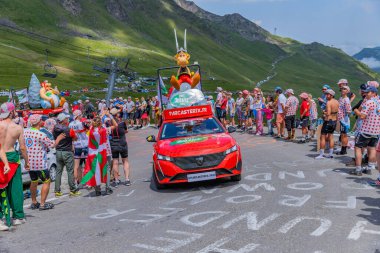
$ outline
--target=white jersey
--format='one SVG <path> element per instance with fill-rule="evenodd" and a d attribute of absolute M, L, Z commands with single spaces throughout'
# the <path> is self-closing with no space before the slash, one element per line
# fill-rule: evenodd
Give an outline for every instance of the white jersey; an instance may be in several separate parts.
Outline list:
<path fill-rule="evenodd" d="M 83 122 L 82 122 L 78 120 L 74 120 L 76 121 L 72 121 L 69 125 L 69 128 L 74 130 L 75 133 L 77 137 L 77 140 L 73 142 L 75 148 L 87 148 L 88 146 L 88 139 L 87 132 L 84 126 L 83 127 Z"/>
<path fill-rule="evenodd" d="M 284 108 L 287 100 L 284 94 L 281 93 L 278 98 L 278 103 L 277 101 L 278 109 L 278 113 L 284 113 L 283 109 L 282 108 L 281 104 L 283 104 Z"/>

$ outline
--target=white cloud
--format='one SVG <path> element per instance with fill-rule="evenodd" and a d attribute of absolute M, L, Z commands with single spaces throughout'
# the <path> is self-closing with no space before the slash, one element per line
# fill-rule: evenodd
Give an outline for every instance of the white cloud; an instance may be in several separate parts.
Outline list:
<path fill-rule="evenodd" d="M 373 69 L 374 68 L 380 68 L 380 61 L 372 57 L 368 58 L 364 58 L 360 61 L 367 65 L 371 68 Z"/>
<path fill-rule="evenodd" d="M 267 2 L 280 2 L 291 1 L 289 0 L 234 0 L 234 3 L 250 3 Z M 223 0 L 193 0 L 194 2 L 199 3 L 203 2 L 204 3 L 208 2 L 221 3 L 225 3 L 229 1 Z"/>
<path fill-rule="evenodd" d="M 259 26 L 263 25 L 262 24 L 262 20 L 252 20 L 252 22 Z"/>

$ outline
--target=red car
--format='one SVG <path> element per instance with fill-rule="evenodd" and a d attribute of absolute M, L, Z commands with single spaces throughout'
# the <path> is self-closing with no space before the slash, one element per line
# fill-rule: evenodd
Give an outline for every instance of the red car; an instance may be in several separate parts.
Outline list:
<path fill-rule="evenodd" d="M 230 177 L 233 181 L 241 181 L 242 163 L 240 148 L 236 141 L 229 133 L 236 130 L 232 128 L 226 130 L 218 120 L 213 115 L 212 110 L 210 105 L 204 105 L 173 109 L 168 109 L 164 111 L 163 122 L 159 130 L 158 136 L 148 136 L 147 142 L 154 142 L 153 163 L 153 172 L 152 179 L 157 189 L 161 189 L 170 184 L 193 182 L 210 180 L 214 180 L 218 178 Z"/>

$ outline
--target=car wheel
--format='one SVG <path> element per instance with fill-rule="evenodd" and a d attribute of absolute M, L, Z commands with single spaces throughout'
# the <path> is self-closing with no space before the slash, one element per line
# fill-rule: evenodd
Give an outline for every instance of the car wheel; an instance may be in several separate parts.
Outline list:
<path fill-rule="evenodd" d="M 167 187 L 163 184 L 159 183 L 159 182 L 153 169 L 152 175 L 152 179 L 151 179 L 153 184 L 157 190 L 161 190 L 166 188 Z"/>
<path fill-rule="evenodd" d="M 57 166 L 54 164 L 52 165 L 51 166 L 49 170 L 50 178 L 52 182 L 54 182 L 56 178 L 56 170 Z"/>
<path fill-rule="evenodd" d="M 231 181 L 238 182 L 236 181 L 241 181 L 241 174 L 238 175 L 232 176 L 231 177 Z"/>

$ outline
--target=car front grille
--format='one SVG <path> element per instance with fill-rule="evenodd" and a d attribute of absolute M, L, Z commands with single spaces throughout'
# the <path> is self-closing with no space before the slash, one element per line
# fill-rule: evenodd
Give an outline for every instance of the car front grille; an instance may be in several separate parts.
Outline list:
<path fill-rule="evenodd" d="M 211 154 L 198 156 L 184 157 L 179 157 L 173 158 L 173 163 L 175 164 L 182 169 L 185 170 L 199 169 L 206 168 L 214 167 L 218 165 L 222 162 L 225 157 L 224 151 L 220 153 Z"/>

